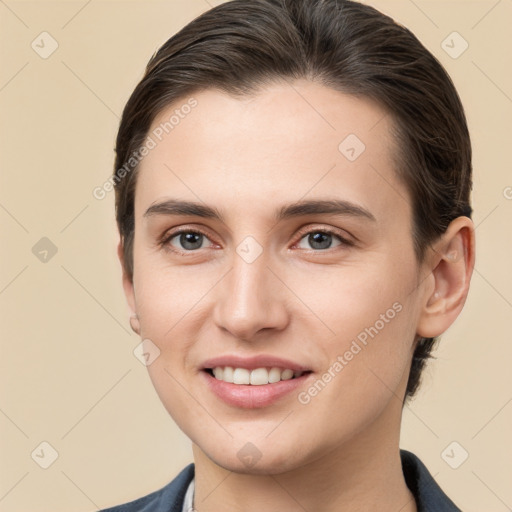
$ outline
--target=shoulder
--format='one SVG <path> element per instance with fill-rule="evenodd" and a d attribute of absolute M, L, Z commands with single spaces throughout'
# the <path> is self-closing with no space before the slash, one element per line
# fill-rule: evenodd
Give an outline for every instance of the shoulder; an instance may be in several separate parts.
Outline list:
<path fill-rule="evenodd" d="M 417 506 L 418 512 L 461 512 L 461 510 L 453 503 L 436 482 L 426 467 L 416 455 L 406 450 L 400 450 L 403 472 L 407 485 L 415 497 Z"/>
<path fill-rule="evenodd" d="M 181 512 L 184 499 L 187 488 L 194 476 L 194 464 L 190 464 L 182 470 L 172 481 L 162 488 L 147 495 L 130 502 L 102 510 L 99 512 Z"/>

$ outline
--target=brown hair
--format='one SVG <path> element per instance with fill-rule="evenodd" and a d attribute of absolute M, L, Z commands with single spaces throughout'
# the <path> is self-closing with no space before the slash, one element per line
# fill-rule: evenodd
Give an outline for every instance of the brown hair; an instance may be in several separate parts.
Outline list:
<path fill-rule="evenodd" d="M 412 199 L 414 248 L 419 262 L 423 261 L 425 249 L 445 231 L 451 221 L 461 215 L 470 216 L 471 167 L 471 145 L 463 108 L 452 81 L 442 66 L 410 31 L 370 6 L 347 0 L 234 0 L 218 6 L 200 15 L 167 41 L 151 58 L 142 79 L 133 92 L 124 109 L 116 141 L 116 158 L 113 178 L 116 197 L 116 218 L 123 245 L 124 263 L 127 274 L 133 279 L 134 203 L 139 151 L 156 116 L 173 102 L 203 89 L 215 88 L 236 96 L 250 95 L 265 85 L 281 79 L 310 79 L 342 92 L 374 99 L 386 108 L 394 121 L 399 151 L 397 173 L 409 190 Z M 414 353 L 405 398 L 412 396 L 418 387 L 421 372 L 437 338 L 419 338 Z"/>

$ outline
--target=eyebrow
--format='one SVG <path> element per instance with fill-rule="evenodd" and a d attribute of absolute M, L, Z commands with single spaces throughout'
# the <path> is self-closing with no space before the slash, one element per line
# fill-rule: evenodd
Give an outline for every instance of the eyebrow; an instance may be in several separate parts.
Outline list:
<path fill-rule="evenodd" d="M 329 200 L 303 200 L 285 205 L 277 209 L 274 215 L 274 221 L 280 221 L 306 215 L 326 214 L 355 217 L 359 217 L 376 222 L 376 217 L 368 210 L 361 206 L 346 200 L 333 199 Z M 168 199 L 151 205 L 144 214 L 144 218 L 155 215 L 165 215 L 194 216 L 216 220 L 224 223 L 224 217 L 218 209 L 202 203 L 190 201 L 171 199 Z"/>

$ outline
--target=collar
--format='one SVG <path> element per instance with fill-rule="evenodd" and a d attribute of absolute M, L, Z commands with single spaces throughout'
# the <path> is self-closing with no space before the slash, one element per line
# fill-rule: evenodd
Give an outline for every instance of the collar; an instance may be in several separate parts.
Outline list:
<path fill-rule="evenodd" d="M 459 508 L 454 504 L 442 490 L 433 478 L 426 467 L 418 457 L 411 452 L 404 450 L 400 450 L 400 454 L 405 481 L 415 498 L 418 512 L 461 512 Z M 188 485 L 181 512 L 193 512 L 193 501 L 195 484 L 193 473 L 191 479 Z"/>

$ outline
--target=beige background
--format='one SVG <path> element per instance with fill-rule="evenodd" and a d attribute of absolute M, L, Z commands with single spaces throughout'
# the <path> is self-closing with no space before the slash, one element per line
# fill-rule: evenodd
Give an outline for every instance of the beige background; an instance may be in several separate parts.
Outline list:
<path fill-rule="evenodd" d="M 146 369 L 131 353 L 140 340 L 130 330 L 115 252 L 116 238 L 112 192 L 102 201 L 93 198 L 92 190 L 106 181 L 112 169 L 114 139 L 122 108 L 153 52 L 183 25 L 216 3 L 212 0 L 33 2 L 0 0 L 1 66 L 0 70 L 1 146 L 1 186 L 0 190 L 1 252 L 0 297 L 2 331 L 0 369 L 0 512 L 89 511 L 134 499 L 165 485 L 192 459 L 190 444 L 164 410 L 148 378 Z M 512 107 L 511 40 L 512 0 L 473 1 L 379 0 L 371 3 L 411 29 L 449 70 L 465 104 L 474 146 L 474 201 L 478 248 L 471 293 L 463 314 L 444 337 L 435 362 L 431 364 L 418 397 L 404 411 L 402 446 L 417 453 L 443 488 L 464 511 L 503 512 L 512 508 L 511 430 L 512 406 L 510 326 L 512 315 L 512 283 L 510 264 L 512 249 L 512 183 L 510 150 Z M 467 50 L 455 60 L 440 45 L 455 30 L 470 44 Z M 56 51 L 44 60 L 30 45 L 45 30 L 59 43 Z M 45 236 L 59 249 L 43 263 L 31 249 Z M 457 469 L 452 469 L 440 454 L 453 440 L 460 444 L 449 454 L 458 461 L 465 449 L 470 457 Z M 41 442 L 48 442 L 59 456 L 46 470 L 38 464 L 50 461 L 51 451 Z M 451 45 L 460 49 L 460 40 Z"/>

